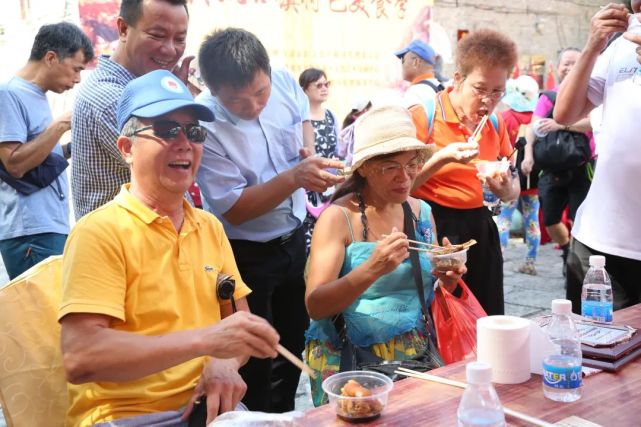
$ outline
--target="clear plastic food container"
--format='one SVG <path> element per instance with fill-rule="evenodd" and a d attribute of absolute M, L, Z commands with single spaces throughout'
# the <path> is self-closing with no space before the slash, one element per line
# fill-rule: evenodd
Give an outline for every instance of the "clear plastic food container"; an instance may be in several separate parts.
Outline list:
<path fill-rule="evenodd" d="M 467 253 L 468 249 L 467 248 L 456 252 L 444 254 L 436 254 L 431 252 L 427 252 L 427 254 L 430 259 L 433 268 L 441 272 L 444 272 L 457 269 L 459 267 L 465 264 L 467 260 Z"/>
<path fill-rule="evenodd" d="M 338 417 L 351 422 L 361 422 L 374 419 L 379 417 L 387 403 L 388 395 L 393 387 L 393 383 L 391 379 L 380 373 L 368 371 L 348 371 L 330 376 L 322 384 L 322 388 L 328 394 L 329 403 L 333 408 Z"/>

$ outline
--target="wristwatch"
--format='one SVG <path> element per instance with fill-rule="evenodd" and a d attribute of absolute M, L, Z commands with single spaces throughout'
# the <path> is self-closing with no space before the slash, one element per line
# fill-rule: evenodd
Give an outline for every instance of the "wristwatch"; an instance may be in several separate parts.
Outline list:
<path fill-rule="evenodd" d="M 67 159 L 68 159 L 71 157 L 72 151 L 71 153 L 72 147 L 71 142 L 64 144 L 60 147 L 62 147 L 63 156 Z"/>

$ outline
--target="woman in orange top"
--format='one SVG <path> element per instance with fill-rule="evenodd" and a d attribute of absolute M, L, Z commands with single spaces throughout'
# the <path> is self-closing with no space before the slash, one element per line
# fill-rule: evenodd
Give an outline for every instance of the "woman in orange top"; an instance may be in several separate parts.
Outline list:
<path fill-rule="evenodd" d="M 415 182 L 413 195 L 427 201 L 431 206 L 439 234 L 447 237 L 454 243 L 461 243 L 473 238 L 478 242 L 468 253 L 468 272 L 463 278 L 489 315 L 504 313 L 503 289 L 503 261 L 497 227 L 490 212 L 483 204 L 483 192 L 476 168 L 469 155 L 478 149 L 477 161 L 493 161 L 511 154 L 511 146 L 505 126 L 500 116 L 494 116 L 486 123 L 477 139 L 478 147 L 472 142 L 466 143 L 484 115 L 491 114 L 504 94 L 508 77 L 517 60 L 516 44 L 507 37 L 493 30 L 479 30 L 462 39 L 458 45 L 453 87 L 437 94 L 431 109 L 427 106 L 413 106 L 411 110 L 417 129 L 417 138 L 426 143 L 433 143 L 439 151 L 427 162 Z M 489 189 L 503 201 L 513 200 L 519 195 L 519 182 L 508 172 L 486 180 Z M 428 109 L 434 114 L 428 118 Z"/>

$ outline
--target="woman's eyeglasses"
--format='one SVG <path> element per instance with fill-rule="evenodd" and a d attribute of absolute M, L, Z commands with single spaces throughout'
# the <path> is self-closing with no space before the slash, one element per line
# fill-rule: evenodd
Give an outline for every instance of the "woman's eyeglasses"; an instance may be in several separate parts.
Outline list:
<path fill-rule="evenodd" d="M 331 86 L 331 81 L 328 81 L 324 82 L 320 82 L 314 83 L 314 84 L 317 89 L 328 88 Z"/>
<path fill-rule="evenodd" d="M 152 125 L 146 126 L 135 130 L 130 136 L 136 135 L 152 128 L 154 136 L 162 139 L 171 141 L 177 138 L 181 131 L 183 131 L 187 139 L 192 143 L 201 144 L 205 141 L 207 133 L 204 127 L 196 123 L 181 124 L 175 121 L 169 120 L 160 120 L 152 122 Z"/>
<path fill-rule="evenodd" d="M 417 162 L 412 162 L 402 165 L 396 162 L 392 163 L 387 163 L 378 167 L 377 171 L 384 176 L 389 176 L 398 174 L 402 170 L 400 169 L 405 169 L 405 172 L 409 175 L 416 175 L 421 165 Z"/>
<path fill-rule="evenodd" d="M 471 87 L 472 91 L 477 97 L 482 99 L 487 98 L 493 99 L 494 100 L 501 99 L 505 94 L 505 90 L 499 90 L 491 91 L 491 92 L 484 89 L 478 88 L 472 85 Z"/>

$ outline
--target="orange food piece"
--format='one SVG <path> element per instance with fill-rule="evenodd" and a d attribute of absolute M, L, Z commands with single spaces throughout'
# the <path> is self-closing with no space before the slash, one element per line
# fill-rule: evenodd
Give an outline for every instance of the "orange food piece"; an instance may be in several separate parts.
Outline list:
<path fill-rule="evenodd" d="M 341 390 L 341 395 L 348 397 L 364 397 L 371 396 L 371 392 L 355 380 L 349 380 L 343 387 Z"/>
<path fill-rule="evenodd" d="M 371 417 L 378 416 L 383 409 L 383 405 L 378 399 L 372 398 L 367 399 L 372 395 L 371 391 L 364 387 L 355 380 L 349 380 L 341 389 L 341 395 L 345 397 L 354 398 L 364 398 L 362 399 L 347 399 L 339 400 L 337 415 L 346 417 L 350 419 L 365 419 Z"/>

